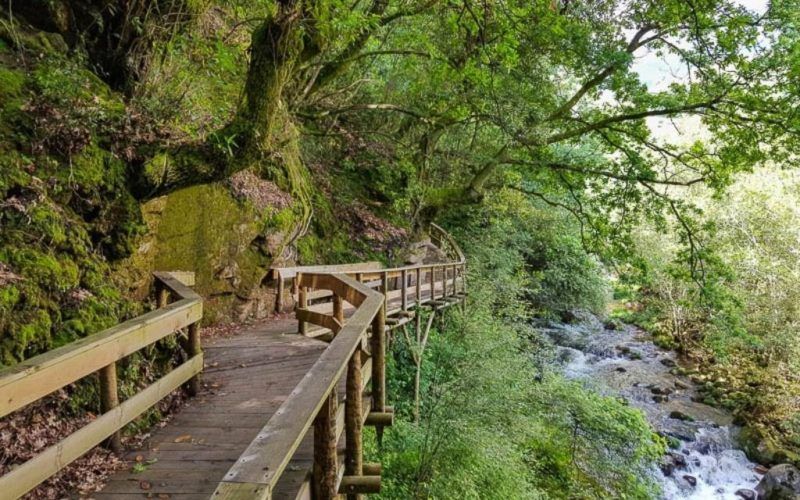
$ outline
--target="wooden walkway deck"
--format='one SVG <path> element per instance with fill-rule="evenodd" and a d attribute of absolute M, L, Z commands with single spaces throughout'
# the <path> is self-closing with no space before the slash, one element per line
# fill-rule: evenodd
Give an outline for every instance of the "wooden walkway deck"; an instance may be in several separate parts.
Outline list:
<path fill-rule="evenodd" d="M 112 476 L 106 487 L 93 497 L 115 499 L 152 497 L 159 498 L 209 498 L 223 477 L 269 419 L 290 394 L 327 346 L 326 342 L 298 335 L 296 320 L 277 320 L 253 326 L 231 337 L 215 339 L 204 345 L 206 364 L 202 380 L 203 390 L 192 400 L 164 427 L 155 431 L 142 449 L 129 452 L 125 457 L 131 467 Z M 292 497 L 290 490 L 304 483 L 306 468 L 300 474 L 284 474 L 283 491 L 275 493 L 275 499 Z M 137 473 L 132 470 L 137 463 L 146 470 Z"/>
<path fill-rule="evenodd" d="M 99 500 L 121 500 L 149 498 L 209 499 L 223 477 L 325 350 L 329 343 L 315 337 L 322 329 L 313 327 L 306 336 L 298 335 L 298 322 L 294 319 L 276 319 L 250 326 L 233 335 L 203 342 L 205 359 L 201 391 L 163 427 L 156 430 L 140 449 L 125 453 L 126 468 L 113 475 L 103 489 L 91 497 Z M 309 481 L 312 467 L 313 428 L 282 475 L 272 497 L 276 499 L 310 498 Z M 388 302 L 388 318 L 397 317 L 401 310 L 401 298 L 395 297 Z M 430 303 L 430 290 L 426 285 L 422 291 L 422 304 Z M 345 392 L 343 379 L 338 386 L 341 401 Z M 365 370 L 364 385 L 369 381 L 369 370 Z M 345 308 L 345 317 L 349 316 L 353 308 Z"/>

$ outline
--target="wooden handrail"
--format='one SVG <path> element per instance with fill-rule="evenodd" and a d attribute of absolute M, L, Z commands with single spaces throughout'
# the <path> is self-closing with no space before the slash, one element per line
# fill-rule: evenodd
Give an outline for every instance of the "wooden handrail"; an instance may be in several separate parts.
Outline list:
<path fill-rule="evenodd" d="M 435 223 L 430 223 L 431 228 L 440 238 L 447 242 L 448 245 L 452 251 L 454 259 L 458 263 L 462 263 L 462 264 L 466 262 L 466 258 L 463 252 L 458 244 L 452 236 L 446 231 Z"/>
<path fill-rule="evenodd" d="M 198 323 L 202 317 L 202 299 L 178 278 L 193 282 L 194 277 L 187 273 L 155 273 L 156 281 L 178 299 L 169 305 L 30 359 L 0 371 L 0 418 L 95 372 L 100 372 L 102 415 L 85 426 L 14 469 L 0 478 L 0 490 L 6 498 L 16 498 L 23 495 L 79 457 L 108 438 L 112 438 L 111 447 L 119 447 L 118 431 L 170 393 L 188 381 L 194 380 L 203 367 L 203 358 L 199 343 Z M 154 383 L 122 403 L 118 401 L 116 374 L 116 362 L 133 353 L 185 327 L 189 328 L 188 360 Z"/>
<path fill-rule="evenodd" d="M 348 363 L 367 336 L 368 328 L 382 311 L 383 295 L 344 274 L 316 274 L 304 273 L 299 276 L 299 286 L 328 289 L 357 307 L 330 344 L 286 400 L 269 420 L 219 484 L 214 494 L 217 498 L 271 498 L 271 492 L 306 434 L 347 368 Z"/>

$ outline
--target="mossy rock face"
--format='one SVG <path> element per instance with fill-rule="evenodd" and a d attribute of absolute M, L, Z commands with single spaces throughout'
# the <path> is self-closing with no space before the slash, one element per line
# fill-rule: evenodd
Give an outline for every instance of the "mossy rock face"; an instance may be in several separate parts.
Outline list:
<path fill-rule="evenodd" d="M 196 291 L 206 298 L 206 320 L 211 321 L 225 319 L 235 313 L 238 317 L 242 307 L 251 313 L 248 302 L 264 300 L 262 282 L 274 258 L 282 252 L 286 243 L 283 236 L 290 233 L 280 226 L 292 226 L 295 219 L 286 215 L 287 211 L 280 212 L 277 217 L 267 217 L 248 204 L 235 199 L 226 185 L 210 184 L 186 188 L 147 203 L 143 210 L 150 231 L 133 260 L 145 275 L 154 270 L 179 270 L 196 272 Z"/>
<path fill-rule="evenodd" d="M 0 364 L 9 365 L 114 325 L 140 312 L 142 308 L 126 299 L 108 261 L 130 254 L 143 228 L 138 206 L 127 191 L 125 167 L 108 145 L 109 123 L 120 116 L 124 108 L 123 100 L 111 91 L 91 72 L 54 50 L 44 50 L 44 44 L 50 37 L 19 29 L 13 43 L 6 41 L 0 47 L 0 200 L 4 201 L 0 210 Z M 74 139 L 66 154 L 63 148 L 70 138 Z"/>

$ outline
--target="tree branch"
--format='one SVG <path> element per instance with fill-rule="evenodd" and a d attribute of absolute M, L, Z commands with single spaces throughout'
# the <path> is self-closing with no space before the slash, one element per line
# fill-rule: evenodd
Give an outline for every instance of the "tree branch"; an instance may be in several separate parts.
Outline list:
<path fill-rule="evenodd" d="M 544 121 L 546 122 L 553 121 L 561 117 L 570 111 L 583 97 L 588 92 L 599 85 L 618 69 L 623 66 L 624 61 L 616 61 L 606 67 L 593 77 L 585 82 L 576 93 L 548 116 Z M 644 35 L 653 30 L 654 26 L 648 25 L 639 29 L 632 38 L 626 47 L 625 52 L 630 55 L 639 48 L 656 39 L 656 37 L 651 37 L 643 40 Z"/>

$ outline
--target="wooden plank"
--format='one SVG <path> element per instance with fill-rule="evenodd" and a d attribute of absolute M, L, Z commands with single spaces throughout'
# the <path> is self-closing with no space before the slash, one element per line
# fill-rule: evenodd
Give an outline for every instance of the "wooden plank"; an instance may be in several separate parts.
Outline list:
<path fill-rule="evenodd" d="M 336 333 L 340 332 L 342 325 L 335 317 L 306 309 L 296 309 L 295 314 L 298 320 L 304 322 L 308 322 L 328 329 Z"/>
<path fill-rule="evenodd" d="M 267 499 L 271 498 L 271 494 L 269 488 L 265 485 L 253 483 L 220 483 L 213 495 L 213 499 L 225 500 L 229 499 L 234 500 L 252 500 Z"/>
<path fill-rule="evenodd" d="M 156 272 L 152 274 L 158 281 L 165 286 L 180 299 L 196 299 L 201 300 L 201 297 L 184 282 L 181 279 L 181 275 L 169 272 Z M 184 276 L 183 279 L 189 279 Z"/>
<path fill-rule="evenodd" d="M 334 294 L 339 296 L 354 306 L 359 307 L 368 294 L 368 288 L 359 282 L 348 277 L 344 274 L 325 274 L 303 273 L 300 277 L 301 286 L 305 286 L 309 288 L 331 290 Z M 350 280 L 349 284 L 345 279 Z"/>
<path fill-rule="evenodd" d="M 192 287 L 196 285 L 196 280 L 195 273 L 190 271 L 169 271 L 167 273 L 187 287 Z"/>
<path fill-rule="evenodd" d="M 353 273 L 380 269 L 384 266 L 380 262 L 374 261 L 367 262 L 331 265 L 301 266 L 289 267 L 271 268 L 270 273 L 270 279 L 279 279 L 281 276 L 284 280 L 293 278 L 299 273 L 317 273 L 321 274 L 342 273 Z"/>
<path fill-rule="evenodd" d="M 150 312 L 129 321 L 32 358 L 0 372 L 0 418 L 12 412 L 135 352 L 201 319 L 202 315 L 202 301 L 198 298 L 178 300 L 165 308 Z"/>
<path fill-rule="evenodd" d="M 202 355 L 198 355 L 178 367 L 148 387 L 110 411 L 100 416 L 92 422 L 0 478 L 0 490 L 6 498 L 18 498 L 100 443 L 114 432 L 124 426 L 203 369 Z"/>

